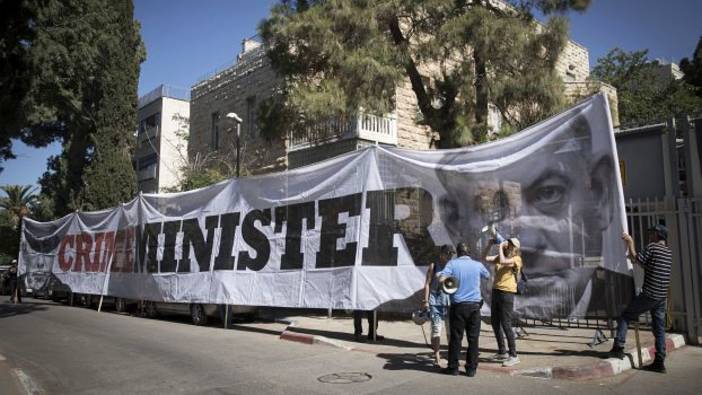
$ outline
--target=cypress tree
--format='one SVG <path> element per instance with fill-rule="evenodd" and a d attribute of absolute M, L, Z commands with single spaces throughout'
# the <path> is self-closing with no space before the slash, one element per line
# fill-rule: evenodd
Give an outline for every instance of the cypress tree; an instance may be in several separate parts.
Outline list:
<path fill-rule="evenodd" d="M 131 160 L 131 148 L 136 121 L 138 76 L 141 59 L 141 43 L 138 27 L 133 20 L 133 6 L 131 2 L 123 1 L 109 1 L 109 6 L 113 14 L 112 23 L 106 27 L 111 33 L 98 47 L 99 57 L 104 63 L 98 74 L 97 89 L 102 92 L 99 108 L 96 112 L 96 127 L 94 133 L 94 148 L 92 159 L 83 176 L 82 204 L 85 209 L 94 210 L 112 207 L 131 199 L 136 192 L 136 179 Z"/>

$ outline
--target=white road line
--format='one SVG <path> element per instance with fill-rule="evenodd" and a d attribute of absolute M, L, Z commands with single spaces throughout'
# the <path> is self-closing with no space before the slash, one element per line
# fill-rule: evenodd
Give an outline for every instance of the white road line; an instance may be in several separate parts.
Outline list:
<path fill-rule="evenodd" d="M 32 395 L 37 394 L 42 394 L 43 392 L 42 388 L 33 380 L 23 370 L 19 369 L 13 369 L 12 371 L 18 380 L 21 384 L 26 394 Z"/>

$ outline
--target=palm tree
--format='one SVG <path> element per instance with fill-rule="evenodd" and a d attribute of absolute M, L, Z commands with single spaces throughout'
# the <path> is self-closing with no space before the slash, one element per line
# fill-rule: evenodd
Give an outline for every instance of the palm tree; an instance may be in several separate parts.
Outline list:
<path fill-rule="evenodd" d="M 30 206 L 34 203 L 37 198 L 34 192 L 36 189 L 28 185 L 24 186 L 18 185 L 3 185 L 0 189 L 4 191 L 7 196 L 0 198 L 0 208 L 6 209 L 16 223 L 19 224 L 24 216 L 28 215 L 30 211 Z"/>

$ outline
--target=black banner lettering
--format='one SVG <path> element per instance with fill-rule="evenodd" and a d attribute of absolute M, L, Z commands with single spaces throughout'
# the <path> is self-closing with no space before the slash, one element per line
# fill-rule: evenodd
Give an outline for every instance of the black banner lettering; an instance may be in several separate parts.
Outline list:
<path fill-rule="evenodd" d="M 232 250 L 236 229 L 239 225 L 240 219 L 240 213 L 236 212 L 237 213 L 229 213 L 221 215 L 220 224 L 221 232 L 219 249 L 219 253 L 215 259 L 214 270 L 234 270 L 235 255 L 233 255 Z"/>
<path fill-rule="evenodd" d="M 266 264 L 270 256 L 270 246 L 269 241 L 265 234 L 255 227 L 255 222 L 259 221 L 262 226 L 269 226 L 271 222 L 271 209 L 260 210 L 256 209 L 249 212 L 244 219 L 242 225 L 242 236 L 244 241 L 256 251 L 256 258 L 251 258 L 247 251 L 241 251 L 238 256 L 237 270 L 246 270 L 247 268 L 254 271 L 260 271 Z"/>
<path fill-rule="evenodd" d="M 345 238 L 346 232 L 346 224 L 339 224 L 339 214 L 343 212 L 348 212 L 349 217 L 360 215 L 362 193 L 358 193 L 337 198 L 322 200 L 319 201 L 319 213 L 322 219 L 320 243 L 320 250 L 317 254 L 316 259 L 316 267 L 319 268 L 354 266 L 357 242 L 353 242 L 347 243 L 345 249 L 341 250 L 336 250 L 337 240 Z"/>
<path fill-rule="evenodd" d="M 315 206 L 314 202 L 305 202 L 282 207 L 277 207 L 275 211 L 276 224 L 275 231 L 279 233 L 282 229 L 283 222 L 287 222 L 285 246 L 285 252 L 281 257 L 281 270 L 287 270 L 302 269 L 304 256 L 301 252 L 302 219 L 305 219 L 307 229 L 314 229 L 315 225 Z"/>
<path fill-rule="evenodd" d="M 205 220 L 205 225 L 207 232 L 207 239 L 205 240 L 197 219 L 192 219 L 184 220 L 182 225 L 183 237 L 183 241 L 182 258 L 179 264 L 179 272 L 189 272 L 191 264 L 190 255 L 190 247 L 192 246 L 194 251 L 195 259 L 198 263 L 200 272 L 209 271 L 209 266 L 213 247 L 214 231 L 218 224 L 219 216 L 207 216 Z"/>

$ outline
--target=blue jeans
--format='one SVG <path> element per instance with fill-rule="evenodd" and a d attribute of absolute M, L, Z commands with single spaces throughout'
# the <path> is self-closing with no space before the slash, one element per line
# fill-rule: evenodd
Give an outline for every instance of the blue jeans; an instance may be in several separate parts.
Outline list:
<path fill-rule="evenodd" d="M 655 347 L 656 351 L 655 360 L 664 361 L 666 355 L 665 340 L 665 327 L 666 299 L 654 299 L 642 294 L 638 294 L 631 302 L 622 314 L 618 319 L 617 333 L 614 341 L 615 346 L 623 348 L 625 344 L 628 327 L 629 322 L 638 320 L 640 314 L 650 310 L 652 320 L 652 329 L 655 339 Z"/>

